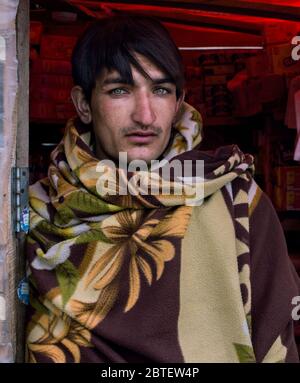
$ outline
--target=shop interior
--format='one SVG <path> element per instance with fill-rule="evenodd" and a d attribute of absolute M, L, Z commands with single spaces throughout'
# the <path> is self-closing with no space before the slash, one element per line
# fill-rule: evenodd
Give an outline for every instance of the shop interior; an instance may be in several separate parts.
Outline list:
<path fill-rule="evenodd" d="M 90 22 L 113 14 L 136 13 L 153 15 L 163 22 L 169 30 L 181 52 L 184 61 L 186 78 L 186 101 L 198 109 L 202 116 L 204 129 L 203 150 L 208 150 L 229 144 L 236 144 L 245 152 L 251 153 L 255 159 L 255 180 L 272 200 L 285 233 L 289 254 L 300 276 L 300 35 L 300 1 L 193 1 L 151 1 L 151 5 L 146 1 L 88 1 L 82 0 L 56 1 L 30 0 L 30 117 L 29 132 L 30 184 L 47 175 L 50 153 L 62 137 L 67 119 L 73 116 L 75 111 L 70 98 L 72 83 L 70 57 L 77 38 Z M 300 353 L 300 327 L 295 327 L 295 333 Z"/>

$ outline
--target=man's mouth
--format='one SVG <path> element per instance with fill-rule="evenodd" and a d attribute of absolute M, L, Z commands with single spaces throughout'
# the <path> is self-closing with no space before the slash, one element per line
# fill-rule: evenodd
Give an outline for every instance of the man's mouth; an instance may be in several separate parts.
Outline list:
<path fill-rule="evenodd" d="M 137 143 L 149 143 L 158 135 L 153 132 L 141 131 L 136 131 L 131 133 L 126 135 L 126 136 L 130 142 Z"/>
<path fill-rule="evenodd" d="M 139 130 L 137 131 L 132 132 L 126 135 L 129 136 L 133 136 L 131 135 L 138 136 L 155 136 L 157 135 L 153 132 L 151 131 L 147 131 Z"/>

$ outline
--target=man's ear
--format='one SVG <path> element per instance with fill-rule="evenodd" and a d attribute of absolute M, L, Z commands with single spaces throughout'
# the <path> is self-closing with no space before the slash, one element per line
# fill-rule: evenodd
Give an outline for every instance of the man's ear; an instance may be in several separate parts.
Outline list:
<path fill-rule="evenodd" d="M 71 90 L 71 97 L 74 105 L 76 109 L 78 115 L 83 123 L 87 124 L 91 123 L 92 119 L 92 115 L 90 106 L 86 99 L 83 91 L 81 87 L 79 86 L 74 86 Z"/>

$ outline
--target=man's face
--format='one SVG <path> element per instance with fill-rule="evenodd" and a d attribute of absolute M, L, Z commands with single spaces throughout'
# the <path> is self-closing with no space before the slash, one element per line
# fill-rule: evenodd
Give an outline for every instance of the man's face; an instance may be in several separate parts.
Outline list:
<path fill-rule="evenodd" d="M 104 71 L 98 80 L 95 88 L 92 93 L 90 111 L 96 138 L 96 154 L 99 159 L 109 158 L 117 160 L 120 152 L 127 152 L 128 161 L 139 159 L 148 162 L 158 158 L 165 150 L 169 141 L 172 123 L 182 100 L 176 100 L 176 88 L 161 70 L 144 57 L 136 54 L 137 59 L 151 79 L 146 78 L 132 66 L 133 84 L 127 84 L 117 71 Z"/>

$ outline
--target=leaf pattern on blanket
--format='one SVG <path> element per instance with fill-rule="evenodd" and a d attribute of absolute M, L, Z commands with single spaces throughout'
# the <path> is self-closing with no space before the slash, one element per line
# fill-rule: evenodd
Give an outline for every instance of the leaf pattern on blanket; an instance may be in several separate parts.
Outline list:
<path fill-rule="evenodd" d="M 139 298 L 141 287 L 141 281 L 143 277 L 148 285 L 152 285 L 153 281 L 161 278 L 165 267 L 165 263 L 172 260 L 175 255 L 175 248 L 173 242 L 174 238 L 182 238 L 185 232 L 191 212 L 191 207 L 181 206 L 172 214 L 168 214 L 160 221 L 149 214 L 146 221 L 142 210 L 131 213 L 124 211 L 116 214 L 116 225 L 110 225 L 102 228 L 103 232 L 113 245 L 100 257 L 94 263 L 87 273 L 84 280 L 87 289 L 91 284 L 94 290 L 99 290 L 98 300 L 93 303 L 85 303 L 75 299 L 70 301 L 70 311 L 74 313 L 75 317 L 88 328 L 93 328 L 104 319 L 112 307 L 118 295 L 120 274 L 129 258 L 128 275 L 128 297 L 124 309 L 125 313 L 132 309 Z M 150 256 L 157 270 L 152 270 L 149 260 Z"/>
<path fill-rule="evenodd" d="M 68 260 L 61 264 L 56 267 L 56 273 L 57 279 L 59 283 L 60 289 L 61 290 L 63 306 L 65 306 L 69 299 L 71 297 L 75 290 L 80 277 L 79 274 L 78 269 Z"/>
<path fill-rule="evenodd" d="M 72 357 L 74 363 L 79 363 L 81 359 L 81 352 L 80 347 L 92 347 L 90 342 L 91 338 L 91 334 L 88 329 L 85 328 L 77 322 L 73 320 L 65 314 L 61 316 L 57 316 L 54 314 L 44 314 L 40 315 L 36 314 L 32 319 L 31 327 L 35 322 L 38 326 L 38 331 L 35 327 L 35 331 L 29 331 L 27 345 L 27 359 L 29 363 L 36 363 L 39 359 L 39 357 L 45 357 L 56 363 L 67 363 L 67 357 L 65 351 L 66 348 Z"/>
<path fill-rule="evenodd" d="M 237 354 L 239 362 L 242 363 L 255 363 L 256 361 L 256 360 L 253 349 L 252 347 L 247 345 L 239 344 L 234 343 L 235 350 Z"/>

